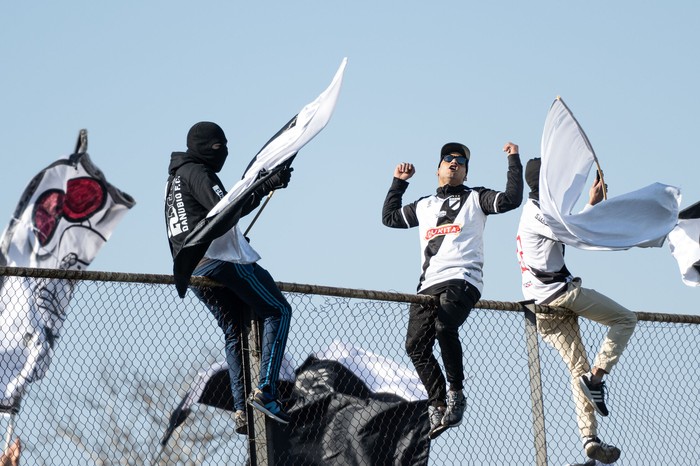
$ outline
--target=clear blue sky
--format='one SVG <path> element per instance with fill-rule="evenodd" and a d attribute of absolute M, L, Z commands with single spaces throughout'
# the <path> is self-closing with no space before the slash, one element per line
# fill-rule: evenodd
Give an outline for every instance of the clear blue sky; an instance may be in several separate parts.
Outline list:
<path fill-rule="evenodd" d="M 164 228 L 162 200 L 170 151 L 185 149 L 185 132 L 198 120 L 216 120 L 227 132 L 230 156 L 220 178 L 231 187 L 259 148 L 292 116 L 326 87 L 344 56 L 350 59 L 336 112 L 326 129 L 299 153 L 290 187 L 276 194 L 249 236 L 263 258 L 261 263 L 280 281 L 414 293 L 420 270 L 417 231 L 386 229 L 381 223 L 381 206 L 397 162 L 413 162 L 417 169 L 405 200 L 411 201 L 434 190 L 439 146 L 448 141 L 464 142 L 473 151 L 468 184 L 504 188 L 507 159 L 500 149 L 507 140 L 519 144 L 524 161 L 538 155 L 544 119 L 554 97 L 561 95 L 584 127 L 604 168 L 611 197 L 657 181 L 681 187 L 684 207 L 700 200 L 696 141 L 700 105 L 697 21 L 700 4 L 693 1 L 655 2 L 522 2 L 310 1 L 303 2 L 161 1 L 127 1 L 5 2 L 0 11 L 0 125 L 2 172 L 0 222 L 5 227 L 27 182 L 39 169 L 72 152 L 79 129 L 88 128 L 90 155 L 111 182 L 138 201 L 91 266 L 92 270 L 170 274 L 171 264 Z M 614 252 L 568 251 L 568 267 L 591 286 L 634 310 L 698 314 L 700 290 L 685 286 L 666 244 L 663 248 Z M 522 299 L 514 238 L 521 210 L 488 219 L 484 298 L 509 301 Z"/>

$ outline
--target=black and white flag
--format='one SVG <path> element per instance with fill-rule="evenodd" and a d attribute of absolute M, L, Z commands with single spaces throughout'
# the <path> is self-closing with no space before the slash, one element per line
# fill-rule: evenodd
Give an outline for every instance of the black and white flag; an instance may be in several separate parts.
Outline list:
<path fill-rule="evenodd" d="M 199 372 L 195 381 L 170 416 L 169 422 L 161 441 L 161 446 L 165 446 L 176 428 L 180 426 L 187 419 L 191 412 L 194 404 L 201 404 L 228 411 L 235 411 L 228 365 L 226 361 L 220 361 Z M 282 362 L 279 379 L 283 382 L 294 382 L 294 368 L 285 355 Z"/>
<path fill-rule="evenodd" d="M 700 286 L 700 201 L 679 212 L 678 223 L 668 236 L 670 249 L 679 266 L 680 271 L 683 282 L 689 286 Z"/>
<path fill-rule="evenodd" d="M 133 199 L 107 182 L 104 175 L 91 161 L 86 152 L 76 152 L 68 158 L 56 161 L 37 174 L 30 182 L 21 197 L 15 212 L 0 241 L 0 266 L 73 270 L 83 270 L 88 267 L 123 216 L 136 203 Z M 0 409 L 16 411 L 29 383 L 42 378 L 48 369 L 56 341 L 59 337 L 73 290 L 73 280 L 24 278 L 4 276 L 0 278 L 0 352 Z"/>
<path fill-rule="evenodd" d="M 284 364 L 280 375 L 281 393 L 292 422 L 287 426 L 273 425 L 277 464 L 319 464 L 336 465 L 359 464 L 406 465 L 428 465 L 430 446 L 428 437 L 427 394 L 415 371 L 375 353 L 340 342 L 333 342 L 329 347 L 312 355 L 293 372 L 288 364 Z M 201 403 L 227 410 L 234 410 L 226 363 L 217 363 L 207 370 L 201 372 L 194 384 L 171 415 L 168 427 L 161 441 L 161 446 L 165 445 L 175 429 L 187 419 L 193 403 Z"/>
<path fill-rule="evenodd" d="M 176 286 L 180 297 L 184 297 L 193 271 L 213 240 L 219 237 L 238 223 L 241 213 L 241 205 L 244 199 L 270 177 L 290 165 L 291 161 L 298 151 L 312 139 L 325 127 L 333 113 L 341 87 L 347 60 L 344 58 L 331 83 L 315 100 L 305 106 L 267 142 L 251 161 L 243 176 L 199 224 L 194 227 L 174 260 L 173 270 Z"/>

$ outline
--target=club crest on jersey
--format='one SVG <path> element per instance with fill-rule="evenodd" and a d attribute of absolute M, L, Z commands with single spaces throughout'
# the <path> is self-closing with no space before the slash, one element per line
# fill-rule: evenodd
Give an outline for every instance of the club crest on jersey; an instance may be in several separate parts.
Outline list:
<path fill-rule="evenodd" d="M 456 210 L 460 207 L 461 203 L 461 196 L 451 196 L 448 201 L 450 209 L 455 210 Z"/>
<path fill-rule="evenodd" d="M 428 229 L 426 233 L 425 239 L 430 240 L 437 236 L 442 236 L 450 234 L 458 234 L 461 230 L 461 226 L 456 224 L 448 224 L 442 225 L 437 227 Z"/>

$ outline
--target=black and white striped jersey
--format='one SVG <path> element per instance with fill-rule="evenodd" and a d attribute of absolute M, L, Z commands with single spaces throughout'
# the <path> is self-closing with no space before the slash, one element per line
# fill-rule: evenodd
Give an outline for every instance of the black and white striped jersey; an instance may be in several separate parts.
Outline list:
<path fill-rule="evenodd" d="M 483 236 L 487 215 L 506 212 L 518 207 L 521 203 L 523 186 L 522 175 L 522 166 L 518 155 L 510 155 L 506 191 L 502 192 L 481 187 L 471 188 L 463 185 L 457 186 L 446 185 L 437 189 L 434 195 L 423 197 L 410 204 L 402 205 L 402 199 L 409 182 L 395 178 L 385 200 L 383 208 L 383 224 L 393 228 L 419 228 L 422 266 L 420 279 L 417 289 L 419 293 L 437 284 L 455 279 L 466 280 L 481 292 L 483 288 L 482 270 L 484 261 L 483 252 Z"/>

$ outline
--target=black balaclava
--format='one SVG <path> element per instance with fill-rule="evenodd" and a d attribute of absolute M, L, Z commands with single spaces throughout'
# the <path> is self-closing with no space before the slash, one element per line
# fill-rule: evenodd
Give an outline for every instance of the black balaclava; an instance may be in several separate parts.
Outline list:
<path fill-rule="evenodd" d="M 529 198 L 535 200 L 539 200 L 539 179 L 541 164 L 541 158 L 533 158 L 527 162 L 525 172 L 525 180 L 527 184 L 530 188 Z"/>
<path fill-rule="evenodd" d="M 222 168 L 228 154 L 228 150 L 226 145 L 227 141 L 224 132 L 216 123 L 206 121 L 197 123 L 190 128 L 187 137 L 187 154 L 206 165 L 217 174 Z M 211 147 L 217 143 L 222 144 L 220 148 L 215 150 Z"/>

